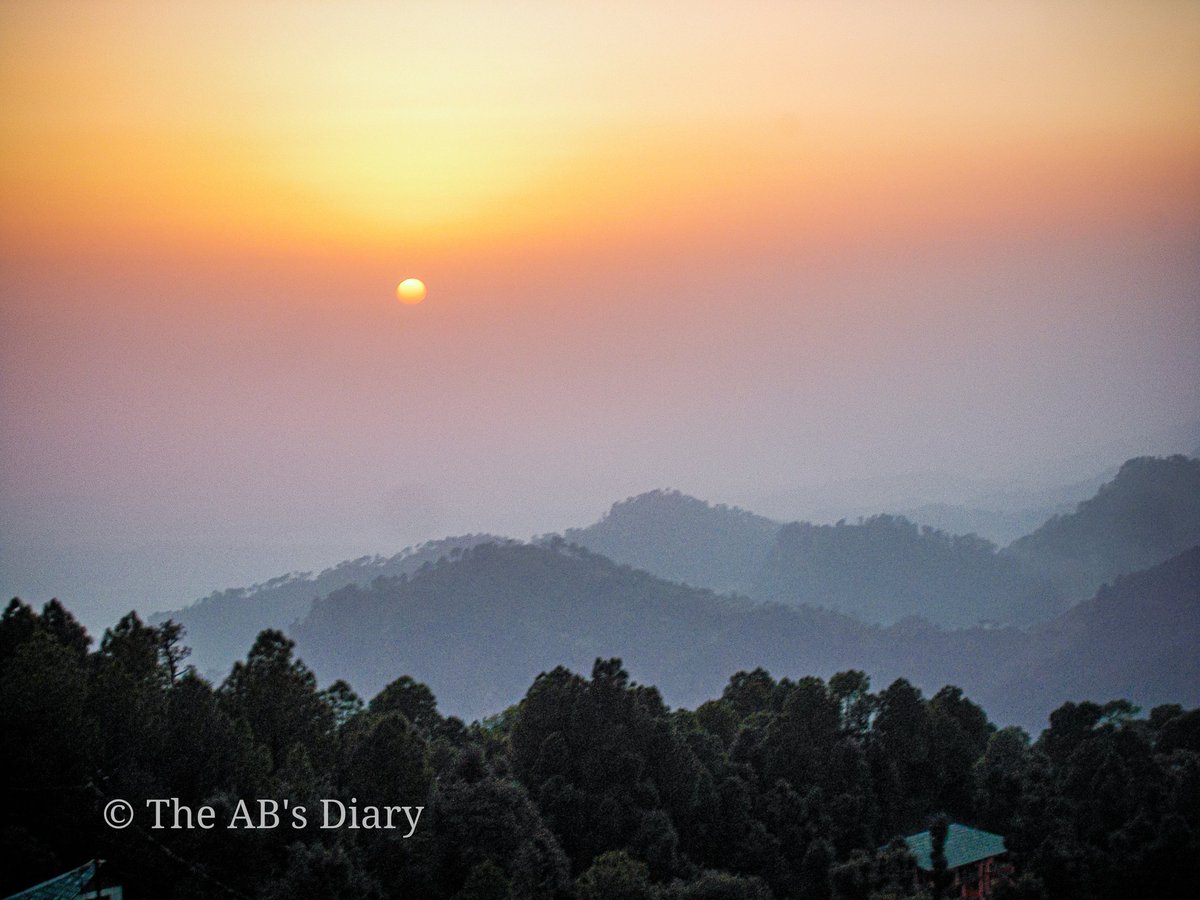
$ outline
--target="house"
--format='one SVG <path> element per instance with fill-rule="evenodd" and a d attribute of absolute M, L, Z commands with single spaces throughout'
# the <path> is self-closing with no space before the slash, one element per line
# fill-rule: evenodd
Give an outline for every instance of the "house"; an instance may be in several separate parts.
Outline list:
<path fill-rule="evenodd" d="M 104 860 L 93 860 L 67 872 L 22 891 L 8 896 L 3 900 L 101 900 L 122 900 L 124 890 L 120 887 L 100 888 L 96 882 L 99 869 L 103 864 Z M 91 890 L 85 890 L 89 884 L 93 884 Z"/>
<path fill-rule="evenodd" d="M 955 878 L 947 896 L 982 900 L 991 897 L 995 880 L 1001 875 L 1010 873 L 1012 867 L 1000 860 L 1007 853 L 1003 836 L 951 822 L 948 827 L 944 850 L 948 870 Z M 926 882 L 933 871 L 932 854 L 933 844 L 930 830 L 903 838 L 910 851 L 915 857 L 922 877 Z"/>

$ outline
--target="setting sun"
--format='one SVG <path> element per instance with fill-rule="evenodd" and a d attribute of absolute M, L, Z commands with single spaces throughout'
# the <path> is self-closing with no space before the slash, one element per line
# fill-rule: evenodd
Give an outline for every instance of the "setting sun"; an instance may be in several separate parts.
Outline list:
<path fill-rule="evenodd" d="M 406 304 L 413 305 L 420 303 L 426 296 L 427 291 L 424 282 L 416 278 L 406 278 L 397 285 L 396 294 L 399 300 Z"/>

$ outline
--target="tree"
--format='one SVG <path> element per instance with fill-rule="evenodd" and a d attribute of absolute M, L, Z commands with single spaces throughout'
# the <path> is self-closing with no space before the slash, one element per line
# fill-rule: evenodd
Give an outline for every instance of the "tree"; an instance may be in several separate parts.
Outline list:
<path fill-rule="evenodd" d="M 100 724 L 95 762 L 106 776 L 117 778 L 126 788 L 142 792 L 149 792 L 158 760 L 165 749 L 166 697 L 169 675 L 160 657 L 160 635 L 156 628 L 144 624 L 135 612 L 129 612 L 103 634 L 98 652 L 90 658 L 89 710 Z"/>
<path fill-rule="evenodd" d="M 741 720 L 755 712 L 770 709 L 777 684 L 767 671 L 760 667 L 750 672 L 740 671 L 732 676 L 722 695 L 722 699 L 731 705 Z"/>
<path fill-rule="evenodd" d="M 969 818 L 973 803 L 972 767 L 986 748 L 988 740 L 994 729 L 981 708 L 964 697 L 961 688 L 946 685 L 928 703 L 930 735 L 930 768 L 934 783 L 932 801 L 934 807 L 947 811 L 956 818 Z"/>
<path fill-rule="evenodd" d="M 232 720 L 218 704 L 217 696 L 208 682 L 189 669 L 174 683 L 167 697 L 164 741 L 170 752 L 161 755 L 160 770 L 173 795 L 190 805 L 203 803 L 212 794 L 231 785 L 237 785 L 248 792 L 263 788 L 254 770 L 254 750 L 247 730 L 239 731 Z"/>
<path fill-rule="evenodd" d="M 661 894 L 664 900 L 771 900 L 772 894 L 766 885 L 758 878 L 740 876 L 720 871 L 705 871 L 690 881 L 677 881 Z"/>
<path fill-rule="evenodd" d="M 169 675 L 162 663 L 160 652 L 162 639 L 158 629 L 144 624 L 135 612 L 129 612 L 114 627 L 106 630 L 100 644 L 99 659 L 102 664 L 117 670 L 133 681 L 145 686 L 163 687 L 169 680 Z"/>
<path fill-rule="evenodd" d="M 1103 714 L 1103 708 L 1092 702 L 1086 701 L 1081 703 L 1067 702 L 1050 714 L 1049 725 L 1038 740 L 1038 748 L 1044 752 L 1057 764 L 1063 764 L 1083 741 L 1091 737 Z"/>
<path fill-rule="evenodd" d="M 486 859 L 471 869 L 462 888 L 454 896 L 454 900 L 510 900 L 510 882 L 503 869 L 493 859 Z"/>
<path fill-rule="evenodd" d="M 843 733 L 857 740 L 865 740 L 876 705 L 876 699 L 870 692 L 870 678 L 861 670 L 849 670 L 837 673 L 829 679 L 829 693 L 838 706 L 841 728 Z"/>
<path fill-rule="evenodd" d="M 14 649 L 10 657 L 0 668 L 0 707 L 3 711 L 4 726 L 0 731 L 0 748 L 4 765 L 0 766 L 0 782 L 10 791 L 20 787 L 25 796 L 36 796 L 33 791 L 79 786 L 89 774 L 85 752 L 95 741 L 87 716 L 88 691 L 85 672 L 73 652 L 40 629 L 36 629 Z"/>
<path fill-rule="evenodd" d="M 192 652 L 191 648 L 183 645 L 182 640 L 185 630 L 182 625 L 168 618 L 158 628 L 160 657 L 167 670 L 170 682 L 174 683 L 182 673 L 181 664 Z"/>
<path fill-rule="evenodd" d="M 43 608 L 40 624 L 56 641 L 73 652 L 77 659 L 81 661 L 86 657 L 91 638 L 70 612 L 56 599 L 52 599 Z"/>
<path fill-rule="evenodd" d="M 662 810 L 654 810 L 643 815 L 637 829 L 629 843 L 629 848 L 632 855 L 646 863 L 651 877 L 657 881 L 665 880 L 679 868 L 679 840 L 678 835 L 668 815 Z"/>
<path fill-rule="evenodd" d="M 828 841 L 817 839 L 810 843 L 803 858 L 800 870 L 800 894 L 811 900 L 827 900 L 831 896 L 830 871 L 834 858 L 833 848 Z"/>
<path fill-rule="evenodd" d="M 12 598 L 0 619 L 0 664 L 9 659 L 19 646 L 30 638 L 40 627 L 39 617 L 30 606 L 24 603 L 18 598 Z"/>
<path fill-rule="evenodd" d="M 280 877 L 265 878 L 261 896 L 269 900 L 291 900 L 298 897 L 324 898 L 341 897 L 352 897 L 364 900 L 382 900 L 386 895 L 378 882 L 360 869 L 353 857 L 340 841 L 329 846 L 318 843 L 307 844 L 298 842 L 288 847 L 288 862 Z"/>
<path fill-rule="evenodd" d="M 32 624 L 0 660 L 0 710 L 3 714 L 0 741 L 0 830 L 4 844 L 0 874 L 0 895 L 10 894 L 59 872 L 59 857 L 69 854 L 84 857 L 93 837 L 91 793 L 86 786 L 93 773 L 88 754 L 95 744 L 95 733 L 87 713 L 87 673 L 74 652 L 29 618 L 23 624 Z M 5 627 L 24 618 L 21 610 L 11 605 Z M 9 639 L 18 639 L 17 628 L 0 627 Z"/>
<path fill-rule="evenodd" d="M 826 780 L 827 762 L 833 747 L 839 736 L 839 712 L 837 703 L 830 695 L 823 681 L 814 677 L 801 678 L 788 692 L 781 711 L 768 726 L 764 749 L 766 774 L 773 778 L 782 777 L 799 787 L 809 783 L 823 784 Z"/>
<path fill-rule="evenodd" d="M 315 675 L 299 660 L 293 659 L 294 642 L 276 630 L 264 630 L 258 636 L 245 662 L 237 662 L 219 692 L 224 708 L 233 718 L 245 720 L 255 739 L 269 751 L 273 769 L 283 764 L 292 745 L 302 744 L 315 765 L 324 767 L 330 755 L 334 713 L 317 692 Z"/>
<path fill-rule="evenodd" d="M 426 805 L 432 774 L 427 760 L 426 743 L 410 722 L 399 713 L 390 712 L 382 714 L 367 714 L 348 725 L 341 736 L 339 752 L 338 781 L 344 793 L 357 798 L 360 804 L 388 805 L 393 804 L 417 806 Z"/>
<path fill-rule="evenodd" d="M 575 890 L 578 900 L 652 900 L 653 895 L 648 876 L 648 870 L 645 864 L 632 858 L 623 851 L 610 851 L 600 855 L 576 882 Z"/>
<path fill-rule="evenodd" d="M 830 873 L 833 900 L 866 900 L 885 897 L 904 898 L 912 895 L 916 882 L 917 868 L 915 859 L 902 840 L 895 840 L 885 847 L 869 853 L 862 849 L 854 850 L 843 863 L 833 866 Z"/>
<path fill-rule="evenodd" d="M 363 710 L 364 706 L 363 702 L 346 681 L 339 679 L 320 692 L 320 698 L 331 710 L 336 728 L 341 728 Z"/>
<path fill-rule="evenodd" d="M 389 683 L 370 703 L 369 708 L 374 713 L 396 712 L 401 714 L 417 727 L 428 731 L 440 722 L 435 695 L 427 686 L 406 675 Z"/>
<path fill-rule="evenodd" d="M 906 833 L 917 829 L 930 810 L 934 791 L 933 774 L 930 769 L 930 726 L 928 709 L 919 691 L 905 679 L 898 679 L 880 694 L 870 742 L 870 755 L 873 772 L 880 786 L 880 805 L 884 816 L 883 827 L 885 834 Z"/>
<path fill-rule="evenodd" d="M 1200 755 L 1200 708 L 1174 715 L 1162 724 L 1155 748 L 1164 753 L 1184 749 Z"/>
<path fill-rule="evenodd" d="M 522 885 L 521 896 L 550 900 L 567 885 L 568 867 L 562 850 L 523 788 L 515 783 L 497 778 L 490 770 L 477 748 L 467 748 L 453 771 L 446 774 L 438 785 L 431 800 L 431 813 L 436 824 L 432 854 L 441 884 L 450 894 L 461 888 L 465 875 L 487 859 L 504 867 L 511 883 Z"/>
<path fill-rule="evenodd" d="M 982 824 L 986 829 L 1005 835 L 1011 831 L 1029 782 L 1030 742 L 1028 734 L 1019 727 L 1011 726 L 998 731 L 990 737 L 984 755 L 973 766 L 974 804 Z"/>
<path fill-rule="evenodd" d="M 939 814 L 935 818 L 930 827 L 931 847 L 932 891 L 934 900 L 939 900 L 946 895 L 946 892 L 953 880 L 953 875 L 949 870 L 945 850 L 949 824 L 945 815 Z"/>

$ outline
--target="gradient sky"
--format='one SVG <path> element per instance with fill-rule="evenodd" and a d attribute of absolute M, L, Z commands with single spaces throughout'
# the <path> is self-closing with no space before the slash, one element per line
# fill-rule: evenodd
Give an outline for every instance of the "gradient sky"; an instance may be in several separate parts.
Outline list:
<path fill-rule="evenodd" d="M 9 3 L 0 8 L 0 590 L 60 593 L 83 610 L 120 610 L 117 574 L 81 580 L 86 548 L 166 547 L 154 587 L 169 607 L 211 588 L 471 529 L 525 536 L 595 520 L 612 501 L 660 485 L 795 516 L 780 499 L 801 486 L 934 472 L 961 478 L 1013 478 L 1038 463 L 1119 448 L 1161 452 L 1150 437 L 1200 417 L 1200 5 L 1192 2 L 422 3 Z M 398 305 L 391 289 L 408 274 L 426 279 L 430 298 L 415 308 Z"/>

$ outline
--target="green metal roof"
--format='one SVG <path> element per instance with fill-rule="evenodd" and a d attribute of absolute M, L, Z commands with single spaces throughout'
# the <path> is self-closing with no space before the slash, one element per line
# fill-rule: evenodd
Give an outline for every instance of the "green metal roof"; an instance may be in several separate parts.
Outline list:
<path fill-rule="evenodd" d="M 948 829 L 944 850 L 949 870 L 1006 853 L 1003 836 L 951 822 Z M 916 859 L 920 869 L 932 872 L 932 839 L 929 830 L 903 838 Z"/>
<path fill-rule="evenodd" d="M 96 870 L 96 862 L 89 862 L 80 867 L 15 894 L 10 895 L 6 900 L 72 900 L 80 895 L 83 887 L 93 876 Z"/>

